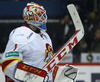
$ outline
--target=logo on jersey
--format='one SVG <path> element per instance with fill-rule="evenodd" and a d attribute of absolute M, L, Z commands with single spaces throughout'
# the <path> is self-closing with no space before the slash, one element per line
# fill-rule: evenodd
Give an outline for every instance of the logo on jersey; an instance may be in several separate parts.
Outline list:
<path fill-rule="evenodd" d="M 44 63 L 45 61 L 48 62 L 51 58 L 52 55 L 53 57 L 53 52 L 52 47 L 48 44 L 46 44 L 45 56 Z"/>
<path fill-rule="evenodd" d="M 5 55 L 6 59 L 8 57 L 19 57 L 19 52 L 17 51 L 10 51 L 12 52 L 7 52 Z"/>

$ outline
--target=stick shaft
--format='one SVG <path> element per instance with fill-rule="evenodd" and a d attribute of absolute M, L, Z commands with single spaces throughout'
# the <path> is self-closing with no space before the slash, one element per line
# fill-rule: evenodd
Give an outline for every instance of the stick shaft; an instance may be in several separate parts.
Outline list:
<path fill-rule="evenodd" d="M 43 68 L 44 69 L 49 72 L 51 71 L 49 70 L 52 70 L 55 66 L 56 65 L 60 62 L 65 55 L 68 54 L 69 51 L 83 38 L 84 34 L 84 30 L 81 20 L 75 7 L 73 4 L 71 4 L 67 6 L 69 12 L 72 18 L 75 28 L 75 30 L 76 30 L 74 35 L 67 41 L 69 42 L 66 42 L 62 48 L 59 48 L 61 49 L 57 51 L 57 52 L 50 60 Z"/>

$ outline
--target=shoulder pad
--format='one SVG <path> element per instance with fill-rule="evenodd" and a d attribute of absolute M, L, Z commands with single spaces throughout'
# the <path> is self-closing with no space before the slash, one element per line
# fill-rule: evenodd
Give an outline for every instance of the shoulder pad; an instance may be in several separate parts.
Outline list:
<path fill-rule="evenodd" d="M 23 44 L 25 44 L 29 42 L 35 38 L 36 34 L 36 33 L 32 31 L 32 30 L 23 26 L 21 27 L 16 28 L 12 34 L 12 37 L 11 38 L 14 43 Z"/>

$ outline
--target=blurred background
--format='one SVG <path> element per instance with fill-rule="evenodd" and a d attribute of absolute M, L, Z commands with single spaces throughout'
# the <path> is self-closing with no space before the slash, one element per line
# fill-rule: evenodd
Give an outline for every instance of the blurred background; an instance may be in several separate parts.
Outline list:
<path fill-rule="evenodd" d="M 27 2 L 31 2 L 33 1 L 39 4 L 43 5 L 47 12 L 48 18 L 47 27 L 47 31 L 51 38 L 53 43 L 54 48 L 54 52 L 56 52 L 69 38 L 73 35 L 75 31 L 74 32 L 74 27 L 71 19 L 69 15 L 68 11 L 66 7 L 68 4 L 73 3 L 76 7 L 78 11 L 84 26 L 85 30 L 85 35 L 83 39 L 80 42 L 72 51 L 72 54 L 73 52 L 75 58 L 72 59 L 74 59 L 73 62 L 80 62 L 80 58 L 79 58 L 81 53 L 83 52 L 87 52 L 92 53 L 90 52 L 95 52 L 99 53 L 100 51 L 100 4 L 100 0 L 0 0 L 0 53 L 3 53 L 5 49 L 6 44 L 8 40 L 9 33 L 15 28 L 19 27 L 20 26 L 24 23 L 23 16 L 22 17 L 24 7 L 26 6 Z"/>
<path fill-rule="evenodd" d="M 0 60 L 4 51 L 8 40 L 9 34 L 13 29 L 18 27 L 22 25 L 24 22 L 22 15 L 23 10 L 27 3 L 28 2 L 35 2 L 39 4 L 43 5 L 47 12 L 48 18 L 47 27 L 47 31 L 50 36 L 52 40 L 53 45 L 54 53 L 61 48 L 68 39 L 74 34 L 75 30 L 72 20 L 70 16 L 66 7 L 69 4 L 74 4 L 76 7 L 78 11 L 80 16 L 85 30 L 85 34 L 84 38 L 80 41 L 76 47 L 71 50 L 70 55 L 66 56 L 62 61 L 62 63 L 91 63 L 91 64 L 95 63 L 95 64 L 100 66 L 100 0 L 0 0 Z M 99 70 L 98 80 L 96 81 L 92 78 L 91 82 L 100 82 L 100 69 Z M 82 80 L 78 81 L 76 82 L 88 82 L 90 81 L 84 81 Z M 91 77 L 98 77 L 95 75 Z"/>

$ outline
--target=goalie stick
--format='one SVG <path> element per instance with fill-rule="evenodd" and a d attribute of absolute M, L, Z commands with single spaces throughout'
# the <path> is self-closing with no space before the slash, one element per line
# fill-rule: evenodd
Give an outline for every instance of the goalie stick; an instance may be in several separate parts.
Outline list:
<path fill-rule="evenodd" d="M 84 30 L 81 20 L 75 7 L 73 4 L 69 4 L 67 7 L 69 12 L 74 24 L 75 28 L 75 34 L 67 41 L 69 42 L 67 42 L 63 45 L 64 46 L 59 49 L 61 50 L 58 50 L 56 54 L 52 57 L 48 63 L 44 65 L 43 69 L 47 71 L 47 72 L 51 72 L 49 71 L 52 70 L 62 59 L 66 54 L 68 54 L 69 51 L 83 38 L 84 34 Z"/>

